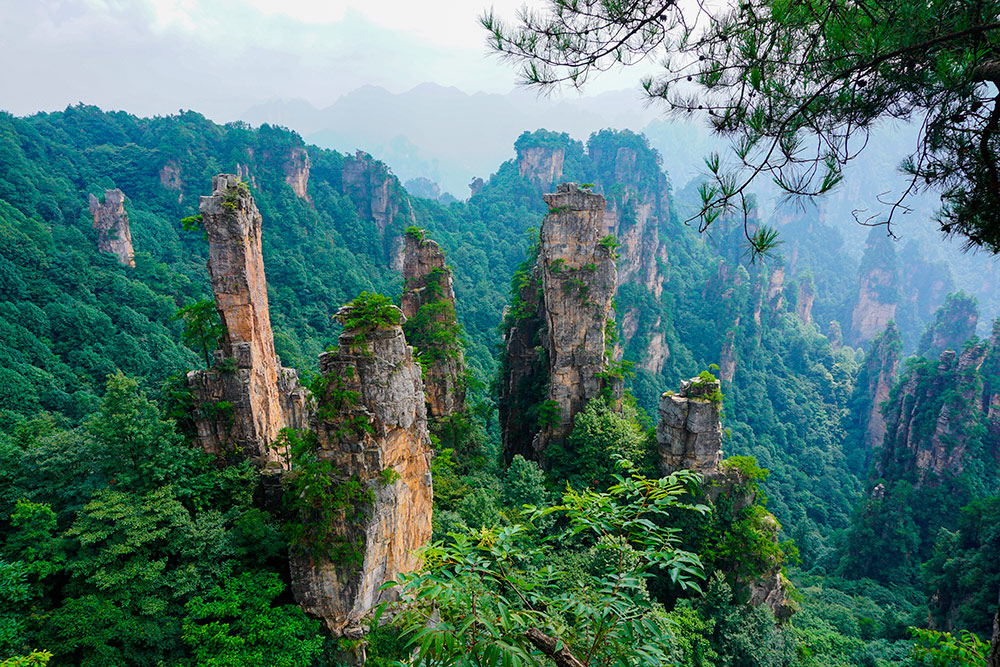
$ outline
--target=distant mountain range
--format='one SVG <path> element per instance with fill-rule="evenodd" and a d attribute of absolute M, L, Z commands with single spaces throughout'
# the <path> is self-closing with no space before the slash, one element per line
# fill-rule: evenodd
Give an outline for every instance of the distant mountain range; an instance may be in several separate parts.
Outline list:
<path fill-rule="evenodd" d="M 585 142 L 591 133 L 604 128 L 629 129 L 654 134 L 677 134 L 679 150 L 665 154 L 665 167 L 679 186 L 695 174 L 710 135 L 706 129 L 681 123 L 684 132 L 655 131 L 661 125 L 659 108 L 646 106 L 638 90 L 626 90 L 585 97 L 547 98 L 519 88 L 507 94 L 466 93 L 454 88 L 425 83 L 398 95 L 379 87 L 367 86 L 349 92 L 328 108 L 318 109 L 303 100 L 281 100 L 258 105 L 244 112 L 242 119 L 253 124 L 272 123 L 298 131 L 308 142 L 346 152 L 362 149 L 388 164 L 402 181 L 420 177 L 428 178 L 461 200 L 469 196 L 468 184 L 473 177 L 487 177 L 500 163 L 512 157 L 512 144 L 523 131 L 542 128 L 566 133 Z"/>
<path fill-rule="evenodd" d="M 622 90 L 591 96 L 544 97 L 522 88 L 506 94 L 466 93 L 456 88 L 424 83 L 399 95 L 377 86 L 364 86 L 342 96 L 332 105 L 321 110 L 301 99 L 279 100 L 253 106 L 241 118 L 254 125 L 272 123 L 297 131 L 308 143 L 349 153 L 360 149 L 385 162 L 404 184 L 413 179 L 427 179 L 460 200 L 469 197 L 468 185 L 475 176 L 487 179 L 497 166 L 514 157 L 513 145 L 520 133 L 542 128 L 565 133 L 585 142 L 592 132 L 605 128 L 628 129 L 645 134 L 662 159 L 663 167 L 677 192 L 703 170 L 705 156 L 716 149 L 725 155 L 726 143 L 713 135 L 705 124 L 664 117 L 660 107 L 646 104 L 639 90 Z M 771 213 L 779 199 L 769 179 L 759 179 L 754 188 L 758 193 L 763 219 L 777 222 L 801 216 L 816 217 L 840 232 L 847 252 L 859 259 L 870 230 L 856 222 L 881 209 L 906 185 L 896 167 L 914 144 L 914 128 L 904 124 L 887 124 L 875 129 L 861 156 L 846 169 L 843 184 L 826 197 L 798 213 L 786 205 L 773 219 Z M 1000 273 L 995 259 L 987 255 L 964 256 L 957 241 L 942 240 L 931 218 L 940 204 L 936 193 L 927 193 L 908 199 L 911 214 L 895 216 L 893 230 L 901 238 L 900 249 L 912 240 L 918 242 L 930 258 L 950 264 L 959 287 L 977 295 L 984 315 L 983 326 L 1000 310 L 1000 295 L 992 288 Z M 414 194 L 425 196 L 434 189 L 425 182 L 411 184 Z"/>

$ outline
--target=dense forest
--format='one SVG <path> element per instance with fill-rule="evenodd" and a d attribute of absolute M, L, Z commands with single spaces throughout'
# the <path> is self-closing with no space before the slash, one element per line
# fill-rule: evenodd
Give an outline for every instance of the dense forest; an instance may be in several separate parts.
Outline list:
<path fill-rule="evenodd" d="M 459 327 L 436 327 L 451 307 L 434 300 L 402 327 L 425 367 L 461 348 L 465 408 L 449 419 L 432 419 L 433 541 L 425 569 L 405 579 L 406 591 L 434 598 L 443 627 L 462 626 L 474 589 L 495 614 L 494 638 L 544 616 L 567 632 L 558 641 L 577 649 L 590 638 L 595 610 L 620 604 L 630 623 L 597 633 L 586 663 L 738 666 L 940 664 L 940 655 L 986 654 L 999 593 L 1000 333 L 982 338 L 976 300 L 956 290 L 949 268 L 873 229 L 860 262 L 817 208 L 765 221 L 780 230 L 782 243 L 765 258 L 746 254 L 742 219 L 721 219 L 702 235 L 689 222 L 698 205 L 698 183 L 673 184 L 645 136 L 605 129 L 583 143 L 555 131 L 524 132 L 505 161 L 463 201 L 419 197 L 370 156 L 318 149 L 283 127 L 214 124 L 193 111 L 155 119 L 77 106 L 24 118 L 0 114 L 0 644 L 0 665 L 331 665 L 358 653 L 295 602 L 288 562 L 302 541 L 301 504 L 262 502 L 268 475 L 248 459 L 223 465 L 196 446 L 200 419 L 186 378 L 192 370 L 225 371 L 213 354 L 224 336 L 215 311 L 199 202 L 217 173 L 235 173 L 258 206 L 274 352 L 319 399 L 333 390 L 320 365 L 344 348 L 342 305 L 372 310 L 372 328 L 396 324 L 385 308 L 405 301 L 402 258 L 408 237 L 434 240 L 446 256 Z M 524 428 L 537 434 L 553 424 L 544 381 L 514 400 L 502 392 L 511 330 L 527 321 L 532 290 L 541 291 L 540 227 L 553 210 L 543 196 L 570 181 L 608 202 L 605 246 L 618 277 L 606 331 L 609 390 L 591 400 L 539 463 L 504 450 L 504 416 L 515 407 Z M 723 477 L 657 469 L 656 434 L 664 394 L 697 377 L 721 390 L 709 398 L 722 423 Z M 367 661 L 380 665 L 407 659 L 416 645 L 426 662 L 504 666 L 539 661 L 546 651 L 521 642 L 469 640 L 463 651 L 422 627 L 412 607 L 387 624 L 379 611 L 366 630 Z M 135 266 L 101 250 L 90 195 L 107 204 L 114 189 L 124 192 Z M 295 440 L 285 496 L 304 498 L 318 465 Z M 643 540 L 608 538 L 601 520 L 614 526 L 628 507 L 645 517 Z M 521 571 L 534 607 L 482 572 Z M 781 582 L 781 604 L 762 603 L 754 593 L 769 579 Z M 559 279 L 582 288 L 586 276 L 566 273 Z M 453 564 L 480 557 L 472 575 Z"/>

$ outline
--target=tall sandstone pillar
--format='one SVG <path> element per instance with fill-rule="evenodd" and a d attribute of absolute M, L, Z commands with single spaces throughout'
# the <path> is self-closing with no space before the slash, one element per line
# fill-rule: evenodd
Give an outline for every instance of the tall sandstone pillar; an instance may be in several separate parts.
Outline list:
<path fill-rule="evenodd" d="M 200 407 L 196 420 L 199 441 L 203 448 L 222 461 L 245 456 L 264 468 L 288 469 L 287 453 L 273 447 L 283 427 L 304 428 L 308 421 L 308 399 L 295 371 L 281 368 L 274 349 L 261 246 L 261 216 L 248 189 L 233 174 L 221 174 L 213 178 L 213 195 L 201 197 L 200 210 L 209 245 L 208 267 L 216 306 L 225 329 L 221 350 L 216 352 L 217 363 L 212 369 L 189 372 L 188 380 Z"/>
<path fill-rule="evenodd" d="M 541 228 L 535 266 L 523 272 L 517 303 L 506 315 L 504 338 L 506 349 L 501 378 L 499 412 L 504 453 L 507 462 L 517 455 L 544 462 L 548 443 L 570 435 L 575 417 L 589 401 L 606 391 L 620 399 L 621 379 L 610 372 L 615 349 L 606 336 L 612 315 L 612 304 L 617 285 L 616 257 L 605 214 L 605 198 L 568 182 L 558 186 L 555 193 L 542 195 L 550 208 Z"/>
<path fill-rule="evenodd" d="M 293 545 L 290 563 L 293 593 L 300 606 L 311 615 L 322 618 L 335 636 L 361 637 L 361 619 L 378 604 L 397 595 L 395 590 L 380 590 L 381 585 L 421 566 L 414 551 L 430 541 L 433 494 L 430 469 L 431 451 L 421 370 L 399 324 L 379 323 L 351 328 L 352 306 L 348 304 L 337 315 L 345 327 L 337 351 L 320 355 L 320 370 L 327 383 L 314 419 L 317 459 L 332 463 L 335 484 L 358 483 L 370 492 L 370 503 L 359 516 L 357 512 L 342 512 L 334 529 L 339 543 L 349 546 L 349 552 L 334 556 L 320 548 L 298 549 Z"/>
<path fill-rule="evenodd" d="M 609 355 L 606 331 L 612 315 L 613 298 L 617 288 L 617 273 L 614 250 L 605 220 L 605 201 L 602 196 L 580 189 L 574 182 L 558 185 L 556 192 L 542 195 L 550 209 L 541 226 L 538 265 L 540 269 L 544 305 L 545 333 L 544 345 L 548 356 L 548 389 L 546 400 L 558 403 L 558 420 L 540 432 L 532 446 L 541 454 L 550 440 L 569 436 L 575 416 L 612 381 L 607 375 Z"/>
<path fill-rule="evenodd" d="M 405 236 L 403 263 L 404 289 L 401 300 L 401 309 L 407 320 L 404 325 L 407 341 L 413 345 L 425 360 L 424 381 L 427 399 L 428 415 L 431 421 L 465 410 L 465 370 L 464 357 L 458 340 L 459 330 L 456 318 L 454 293 L 451 269 L 445 264 L 445 256 L 437 242 L 424 238 L 422 230 L 408 230 Z"/>

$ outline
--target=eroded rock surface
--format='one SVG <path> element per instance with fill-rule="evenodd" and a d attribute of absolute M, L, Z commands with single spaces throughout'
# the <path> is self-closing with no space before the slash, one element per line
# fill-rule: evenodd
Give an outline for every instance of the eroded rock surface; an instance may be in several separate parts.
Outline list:
<path fill-rule="evenodd" d="M 284 179 L 287 184 L 291 186 L 297 197 L 309 201 L 308 186 L 311 164 L 308 152 L 304 147 L 295 147 L 290 152 L 283 165 Z"/>
<path fill-rule="evenodd" d="M 965 342 L 975 334 L 979 315 L 976 299 L 961 293 L 949 295 L 944 304 L 935 311 L 933 321 L 928 325 L 921 338 L 917 351 L 920 356 L 936 356 L 949 349 L 960 350 Z"/>
<path fill-rule="evenodd" d="M 974 424 L 984 412 L 988 427 L 998 388 L 986 385 L 980 370 L 989 357 L 992 366 L 997 364 L 1000 329 L 996 325 L 990 340 L 967 346 L 959 353 L 949 349 L 942 353 L 937 363 L 917 365 L 893 390 L 885 412 L 886 434 L 880 458 L 876 462 L 877 477 L 910 477 L 919 485 L 934 484 L 944 475 L 958 475 L 964 471 L 971 442 L 975 436 Z"/>
<path fill-rule="evenodd" d="M 559 185 L 555 193 L 543 195 L 550 211 L 542 223 L 538 264 L 540 271 L 544 319 L 544 347 L 547 351 L 549 384 L 546 399 L 558 404 L 558 420 L 540 432 L 533 446 L 536 452 L 542 453 L 551 438 L 565 438 L 571 430 L 573 417 L 613 381 L 602 376 L 609 368 L 606 332 L 611 323 L 613 298 L 617 288 L 617 272 L 613 248 L 609 245 L 604 220 L 605 201 L 603 197 L 581 189 L 574 183 Z"/>
<path fill-rule="evenodd" d="M 89 210 L 93 218 L 93 227 L 98 231 L 98 248 L 101 252 L 113 254 L 123 266 L 135 268 L 134 253 L 128 217 L 124 207 L 125 196 L 120 189 L 105 190 L 104 203 L 99 202 L 96 196 L 91 194 L 89 200 Z"/>
<path fill-rule="evenodd" d="M 401 300 L 401 309 L 408 321 L 404 326 L 408 342 L 414 346 L 425 360 L 424 379 L 429 416 L 433 421 L 465 410 L 465 367 L 455 309 L 455 298 L 451 269 L 446 265 L 444 253 L 436 242 L 425 238 L 423 232 L 415 230 L 405 233 L 403 270 L 404 288 Z"/>
<path fill-rule="evenodd" d="M 221 174 L 213 178 L 213 194 L 201 198 L 200 208 L 209 245 L 208 267 L 216 306 L 226 332 L 213 369 L 189 372 L 188 380 L 200 408 L 196 417 L 199 445 L 222 461 L 245 456 L 264 468 L 288 469 L 288 453 L 273 446 L 283 427 L 304 428 L 308 422 L 309 408 L 307 395 L 293 369 L 282 369 L 274 349 L 261 245 L 261 216 L 248 189 L 233 174 Z"/>
<path fill-rule="evenodd" d="M 534 146 L 517 150 L 519 174 L 523 177 L 527 178 L 542 188 L 549 188 L 562 177 L 565 157 L 565 149 L 560 147 Z"/>
<path fill-rule="evenodd" d="M 571 431 L 574 418 L 590 400 L 605 392 L 619 398 L 622 379 L 610 371 L 617 351 L 606 336 L 612 326 L 612 300 L 618 285 L 613 244 L 606 225 L 604 198 L 572 183 L 558 185 L 556 192 L 544 195 L 550 211 L 542 223 L 535 265 L 521 272 L 520 297 L 506 316 L 505 335 L 506 349 L 501 384 L 500 418 L 505 457 L 509 460 L 516 454 L 542 462 L 549 441 L 566 437 Z"/>
<path fill-rule="evenodd" d="M 361 619 L 382 601 L 396 597 L 395 590 L 378 590 L 383 584 L 421 565 L 414 551 L 430 539 L 433 495 L 430 468 L 431 452 L 421 371 L 399 325 L 381 325 L 353 329 L 345 328 L 337 351 L 320 355 L 320 370 L 326 381 L 326 393 L 321 397 L 314 421 L 319 459 L 330 461 L 336 472 L 336 484 L 354 480 L 372 492 L 372 500 L 359 520 L 344 512 L 334 530 L 348 543 L 356 543 L 360 550 L 355 560 L 345 559 L 335 562 L 321 552 L 295 554 L 291 556 L 292 591 L 305 612 L 321 618 L 336 636 L 361 636 Z M 337 315 L 345 324 L 352 308 L 346 305 Z"/>
<path fill-rule="evenodd" d="M 886 424 L 881 407 L 889 397 L 898 372 L 902 342 L 896 325 L 890 322 L 885 332 L 874 341 L 865 361 L 857 390 L 863 391 L 868 407 L 863 417 L 863 443 L 866 451 L 871 454 L 881 447 L 886 431 Z"/>
<path fill-rule="evenodd" d="M 351 199 L 356 206 L 359 217 L 373 221 L 383 239 L 384 254 L 387 259 L 399 254 L 399 240 L 404 229 L 415 224 L 415 216 L 409 200 L 406 196 L 402 186 L 385 165 L 362 151 L 357 151 L 355 156 L 345 159 L 342 171 L 342 182 L 343 190 Z"/>
<path fill-rule="evenodd" d="M 696 377 L 682 383 L 679 392 L 666 392 L 661 397 L 659 407 L 659 421 L 657 427 L 657 443 L 659 455 L 659 467 L 662 474 L 666 475 L 681 469 L 686 469 L 704 474 L 715 473 L 722 460 L 722 433 L 720 413 L 721 403 L 713 398 L 719 395 L 720 385 L 718 381 L 708 381 Z"/>

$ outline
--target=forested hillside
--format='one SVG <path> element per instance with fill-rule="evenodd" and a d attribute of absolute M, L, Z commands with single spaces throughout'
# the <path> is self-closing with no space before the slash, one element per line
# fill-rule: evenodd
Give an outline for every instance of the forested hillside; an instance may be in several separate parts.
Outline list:
<path fill-rule="evenodd" d="M 429 414 L 433 448 L 433 531 L 447 562 L 468 543 L 449 543 L 447 533 L 492 535 L 490 558 L 534 572 L 552 563 L 569 569 L 575 598 L 548 601 L 581 617 L 585 591 L 656 551 L 571 531 L 586 502 L 627 504 L 660 483 L 664 504 L 650 520 L 676 570 L 643 571 L 627 607 L 653 624 L 633 630 L 655 646 L 642 662 L 689 665 L 918 665 L 907 626 L 990 634 L 997 591 L 995 506 L 1000 463 L 996 340 L 978 341 L 975 299 L 956 293 L 947 265 L 927 261 L 916 243 L 900 248 L 874 230 L 860 264 L 848 257 L 838 232 L 808 210 L 774 220 L 750 219 L 780 228 L 783 244 L 765 258 L 746 254 L 743 219 L 720 219 L 703 235 L 688 221 L 698 202 L 696 183 L 677 190 L 644 136 L 604 129 L 582 143 L 547 129 L 521 134 L 508 159 L 464 201 L 445 203 L 410 195 L 382 162 L 309 146 L 285 128 L 214 124 L 194 112 L 148 119 L 81 106 L 25 118 L 0 115 L 0 599 L 0 660 L 36 649 L 51 651 L 53 665 L 335 664 L 359 653 L 294 604 L 288 560 L 302 557 L 303 526 L 329 503 L 339 511 L 373 502 L 355 488 L 335 497 L 316 492 L 308 482 L 327 473 L 308 432 L 284 436 L 297 501 L 274 501 L 268 474 L 246 461 L 223 467 L 193 446 L 204 421 L 226 422 L 225 401 L 196 406 L 185 374 L 204 367 L 224 378 L 236 361 L 212 354 L 227 335 L 212 306 L 208 235 L 198 207 L 217 173 L 237 174 L 241 184 L 221 206 L 253 200 L 263 222 L 260 232 L 274 351 L 322 404 L 357 409 L 358 397 L 320 372 L 389 330 L 414 345 L 428 383 L 434 360 L 462 358 L 464 406 Z M 607 205 L 598 251 L 611 258 L 616 277 L 609 323 L 601 322 L 607 391 L 591 399 L 539 465 L 503 449 L 500 414 L 516 405 L 526 433 L 555 428 L 546 379 L 522 396 L 502 398 L 511 328 L 526 317 L 541 270 L 590 307 L 585 274 L 599 267 L 539 263 L 540 228 L 562 213 L 541 198 L 567 180 Z M 724 460 L 697 479 L 656 466 L 664 392 L 702 400 L 684 381 L 710 386 Z M 419 287 L 403 275 L 406 252 L 428 240 L 438 243 L 446 258 Z M 369 634 L 368 659 L 378 665 L 408 655 L 395 625 Z M 432 290 L 406 326 L 376 293 L 400 303 L 404 290 Z M 98 247 L 122 242 L 126 216 L 135 266 Z M 563 497 L 563 509 L 524 520 L 520 506 L 555 504 Z M 439 291 L 443 274 L 454 287 L 457 328 Z M 409 585 L 440 592 L 432 571 Z M 101 215 L 112 215 L 119 231 L 96 228 Z M 114 212 L 115 189 L 124 193 L 124 212 Z M 607 549 L 619 550 L 624 561 L 611 565 Z M 544 538 L 554 551 L 534 551 Z M 395 483 L 387 473 L 377 490 Z"/>

